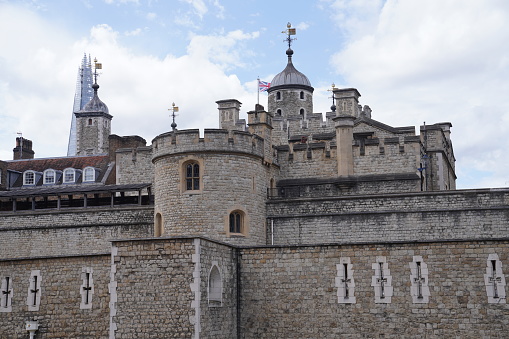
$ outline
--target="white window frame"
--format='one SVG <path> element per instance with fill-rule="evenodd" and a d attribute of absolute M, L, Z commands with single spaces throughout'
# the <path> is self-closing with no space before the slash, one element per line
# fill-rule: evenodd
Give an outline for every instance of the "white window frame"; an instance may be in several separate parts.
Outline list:
<path fill-rule="evenodd" d="M 12 276 L 4 276 L 2 279 L 0 289 L 1 294 L 0 297 L 0 312 L 12 312 L 13 285 L 13 281 Z"/>
<path fill-rule="evenodd" d="M 56 182 L 56 171 L 52 169 L 48 169 L 44 171 L 43 180 L 43 184 L 49 185 L 51 184 L 55 184 Z M 53 181 L 51 182 L 47 182 L 47 178 L 49 178 L 48 174 L 50 173 L 53 173 Z"/>
<path fill-rule="evenodd" d="M 430 290 L 428 284 L 428 277 L 429 275 L 428 266 L 423 260 L 422 256 L 413 256 L 413 261 L 409 263 L 411 274 L 410 273 L 411 286 L 410 290 L 412 298 L 413 303 L 419 303 L 424 304 L 429 302 Z"/>
<path fill-rule="evenodd" d="M 496 253 L 490 253 L 488 257 L 486 264 L 486 274 L 484 275 L 485 285 L 487 295 L 488 299 L 488 303 L 493 304 L 506 304 L 506 282 L 505 277 L 502 270 L 502 263 Z"/>
<path fill-rule="evenodd" d="M 66 168 L 63 172 L 63 183 L 75 183 L 76 181 L 76 170 L 73 168 Z M 67 172 L 71 172 L 72 170 L 72 181 L 68 180 L 67 179 Z"/>
<path fill-rule="evenodd" d="M 95 182 L 96 176 L 95 168 L 93 167 L 85 167 L 83 171 L 83 182 Z M 87 172 L 89 172 L 91 171 L 91 178 L 89 178 L 90 174 L 87 174 Z"/>
<path fill-rule="evenodd" d="M 23 173 L 23 185 L 31 186 L 35 185 L 36 175 L 35 171 L 31 170 L 28 170 Z M 28 176 L 31 175 L 31 182 L 27 182 L 27 180 L 29 180 Z"/>
<path fill-rule="evenodd" d="M 374 288 L 375 298 L 375 303 L 383 303 L 390 304 L 393 293 L 392 278 L 388 264 L 385 256 L 376 256 L 376 262 L 372 264 L 372 269 L 374 270 L 374 274 L 372 277 L 372 282 L 371 286 Z M 383 281 L 380 279 L 383 278 Z"/>
<path fill-rule="evenodd" d="M 356 304 L 355 290 L 355 286 L 353 265 L 351 263 L 350 257 L 340 257 L 340 264 L 336 264 L 337 271 L 337 275 L 335 279 L 335 285 L 337 288 L 338 303 L 345 304 Z"/>
<path fill-rule="evenodd" d="M 92 309 L 92 303 L 93 295 L 95 291 L 94 289 L 93 272 L 93 268 L 89 267 L 84 267 L 81 274 L 82 280 L 82 284 L 80 287 L 81 301 L 80 305 L 80 309 Z M 86 299 L 88 295 L 88 300 Z M 88 275 L 88 280 L 87 278 Z"/>
<path fill-rule="evenodd" d="M 32 270 L 30 277 L 28 290 L 27 301 L 28 311 L 39 311 L 41 294 L 42 292 L 42 278 L 40 270 Z M 33 290 L 36 290 L 35 297 Z M 35 298 L 35 303 L 34 301 Z"/>

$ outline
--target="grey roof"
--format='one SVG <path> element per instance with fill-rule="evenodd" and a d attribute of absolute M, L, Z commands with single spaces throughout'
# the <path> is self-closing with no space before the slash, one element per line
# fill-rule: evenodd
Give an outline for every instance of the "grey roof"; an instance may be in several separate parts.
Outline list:
<path fill-rule="evenodd" d="M 302 73 L 297 70 L 294 66 L 292 62 L 292 58 L 293 52 L 290 48 L 286 52 L 288 56 L 288 63 L 285 69 L 274 77 L 270 85 L 271 89 L 278 86 L 303 86 L 312 88 L 311 84 L 308 78 Z"/>
<path fill-rule="evenodd" d="M 26 189 L 16 189 L 8 191 L 0 191 L 0 198 L 15 198 L 37 196 L 53 196 L 71 194 L 89 193 L 87 194 L 99 193 L 122 192 L 140 190 L 151 186 L 151 183 L 142 183 L 140 184 L 107 185 L 80 185 L 64 186 L 46 187 Z"/>
<path fill-rule="evenodd" d="M 108 108 L 99 98 L 97 94 L 97 90 L 99 87 L 99 85 L 95 84 L 91 87 L 94 89 L 94 94 L 92 98 L 83 108 L 83 109 L 78 112 L 80 113 L 91 112 L 96 113 L 101 112 L 99 113 L 104 113 L 109 114 L 109 112 Z"/>

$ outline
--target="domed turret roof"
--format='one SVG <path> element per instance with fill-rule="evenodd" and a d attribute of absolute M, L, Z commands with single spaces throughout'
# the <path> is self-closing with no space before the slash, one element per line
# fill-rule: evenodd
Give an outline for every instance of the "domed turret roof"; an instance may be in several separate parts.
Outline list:
<path fill-rule="evenodd" d="M 302 73 L 297 70 L 293 65 L 292 60 L 293 50 L 289 48 L 286 52 L 288 56 L 288 63 L 285 69 L 281 72 L 275 76 L 271 82 L 269 92 L 270 92 L 276 89 L 291 88 L 303 88 L 312 91 L 314 90 L 308 78 Z"/>
<path fill-rule="evenodd" d="M 109 112 L 108 108 L 105 103 L 102 102 L 99 98 L 97 94 L 97 89 L 98 91 L 99 85 L 96 83 L 92 85 L 92 87 L 94 89 L 94 93 L 93 97 L 83 108 L 80 112 L 81 113 L 104 113 L 109 114 Z"/>

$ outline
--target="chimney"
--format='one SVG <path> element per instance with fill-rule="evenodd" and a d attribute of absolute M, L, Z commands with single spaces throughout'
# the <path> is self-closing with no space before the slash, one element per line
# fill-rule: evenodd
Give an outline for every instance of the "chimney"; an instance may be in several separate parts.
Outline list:
<path fill-rule="evenodd" d="M 32 141 L 24 138 L 22 137 L 17 137 L 16 140 L 16 146 L 13 150 L 13 160 L 26 159 L 33 159 L 35 153 L 32 149 Z"/>

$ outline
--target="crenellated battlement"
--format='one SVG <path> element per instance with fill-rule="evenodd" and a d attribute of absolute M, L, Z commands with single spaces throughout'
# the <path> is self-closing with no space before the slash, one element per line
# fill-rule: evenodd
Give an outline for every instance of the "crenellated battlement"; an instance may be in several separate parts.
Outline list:
<path fill-rule="evenodd" d="M 212 153 L 216 152 L 223 153 L 233 153 L 246 154 L 262 158 L 264 157 L 264 139 L 248 132 L 234 130 L 230 131 L 223 129 L 205 129 L 203 137 L 200 137 L 200 133 L 198 129 L 191 129 L 174 132 L 170 132 L 159 135 L 152 141 L 153 151 L 153 160 L 165 156 L 186 153 Z"/>

